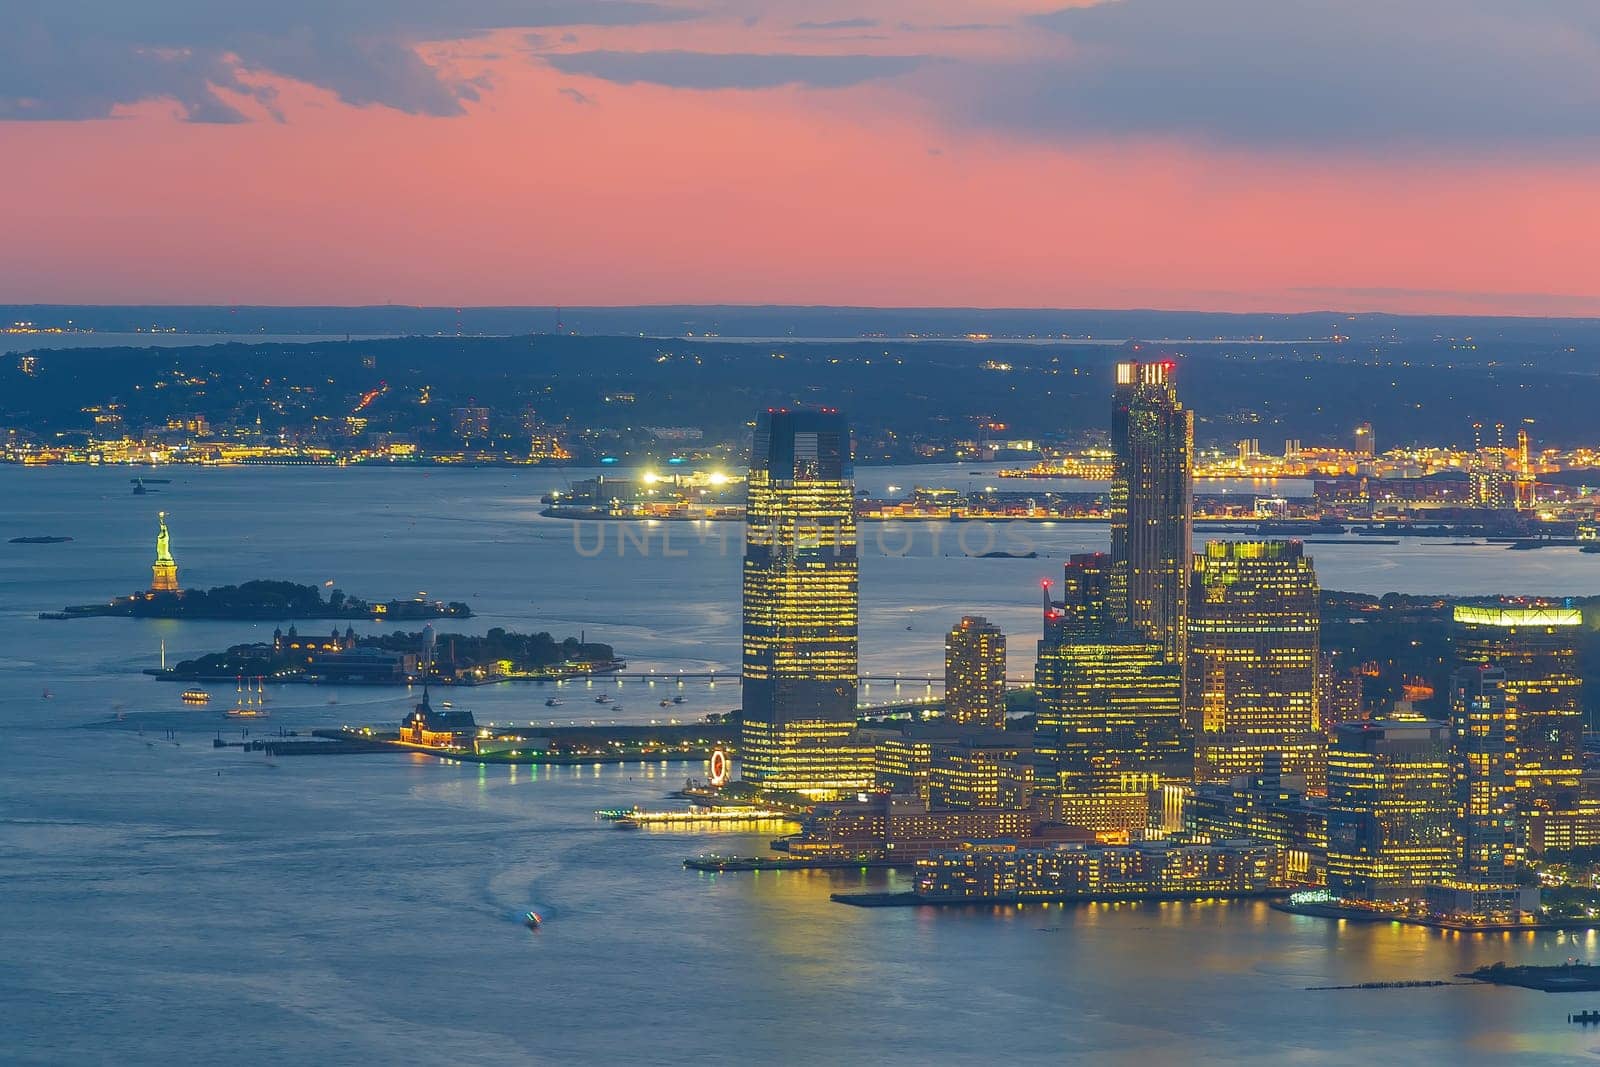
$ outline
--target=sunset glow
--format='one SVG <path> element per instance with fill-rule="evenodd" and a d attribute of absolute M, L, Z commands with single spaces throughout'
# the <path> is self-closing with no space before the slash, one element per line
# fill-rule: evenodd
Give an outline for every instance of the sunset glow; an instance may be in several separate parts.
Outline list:
<path fill-rule="evenodd" d="M 23 14 L 25 44 L 0 45 L 0 139 L 0 190 L 10 205 L 0 286 L 16 302 L 567 304 L 738 302 L 1293 310 L 1315 308 L 1538 314 L 1600 314 L 1600 224 L 1592 116 L 1574 104 L 1600 97 L 1594 18 L 1577 3 L 1548 2 L 1522 17 L 1509 4 L 1472 0 L 1447 32 L 1430 22 L 1431 0 L 1403 18 L 1372 3 L 1295 5 L 1307 36 L 1326 41 L 1325 68 L 1276 39 L 1288 17 L 1244 19 L 1265 0 L 1119 0 L 1099 5 L 878 1 L 864 5 L 740 2 L 691 10 L 636 3 L 466 3 L 459 18 L 427 15 L 419 2 L 365 15 L 321 15 L 311 3 L 203 31 L 81 0 L 78 20 Z M 1501 94 L 1505 112 L 1564 99 L 1533 121 L 1505 114 L 1469 73 L 1442 88 L 1433 75 L 1453 55 L 1508 75 L 1562 56 L 1572 73 L 1530 77 Z M 1407 77 L 1382 75 L 1397 98 L 1388 106 L 1361 61 L 1335 54 L 1360 29 L 1386 34 L 1371 63 L 1416 61 Z M 1408 127 L 1412 76 L 1433 87 L 1417 108 L 1440 118 L 1428 136 Z M 1219 99 L 1251 101 L 1220 119 L 1184 64 L 1214 63 L 1202 84 Z M 1152 66 L 1180 30 L 1194 44 L 1188 61 Z M 1234 28 L 1214 41 L 1190 25 L 1205 8 Z M 98 78 L 85 90 L 73 65 L 93 53 Z"/>

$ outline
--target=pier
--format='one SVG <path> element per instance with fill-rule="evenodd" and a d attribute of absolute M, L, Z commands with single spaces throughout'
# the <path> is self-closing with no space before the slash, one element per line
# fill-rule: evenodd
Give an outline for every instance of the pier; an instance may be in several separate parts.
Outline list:
<path fill-rule="evenodd" d="M 688 810 L 646 811 L 638 809 L 603 809 L 596 812 L 598 817 L 623 828 L 637 828 L 647 826 L 759 825 L 780 822 L 794 823 L 798 821 L 795 815 L 777 810 L 729 807 L 725 808 L 692 808 Z"/>
<path fill-rule="evenodd" d="M 687 858 L 682 863 L 686 869 L 713 873 L 763 871 L 835 869 L 882 869 L 911 866 L 907 863 L 876 859 L 860 860 L 841 858 L 806 858 L 773 856 L 761 857 L 721 857 L 712 855 Z"/>

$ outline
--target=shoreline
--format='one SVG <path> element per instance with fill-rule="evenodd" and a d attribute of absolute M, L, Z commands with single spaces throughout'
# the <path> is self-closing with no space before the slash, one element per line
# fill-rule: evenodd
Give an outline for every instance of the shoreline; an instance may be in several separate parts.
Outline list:
<path fill-rule="evenodd" d="M 1459 933 L 1497 933 L 1600 929 L 1600 918 L 1588 919 L 1557 919 L 1523 923 L 1465 923 L 1419 916 L 1410 916 L 1377 912 L 1328 904 L 1294 904 L 1286 900 L 1279 900 L 1269 904 L 1274 910 L 1299 916 L 1334 920 L 1373 923 L 1392 923 L 1417 926 Z"/>

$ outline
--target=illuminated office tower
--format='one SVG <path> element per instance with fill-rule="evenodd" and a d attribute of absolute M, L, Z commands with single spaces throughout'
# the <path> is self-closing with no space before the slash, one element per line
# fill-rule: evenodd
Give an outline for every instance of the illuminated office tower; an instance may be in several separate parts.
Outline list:
<path fill-rule="evenodd" d="M 1379 720 L 1368 722 L 1348 722 L 1338 726 L 1328 755 L 1327 874 L 1329 889 L 1337 896 L 1366 901 L 1426 900 L 1428 886 L 1449 878 L 1456 872 L 1454 768 L 1449 727 L 1441 722 Z"/>
<path fill-rule="evenodd" d="M 1579 661 L 1583 622 L 1581 609 L 1553 606 L 1500 605 L 1487 607 L 1459 605 L 1454 610 L 1456 658 L 1461 667 L 1492 665 L 1504 671 L 1506 696 L 1514 705 L 1517 722 L 1515 773 L 1519 808 L 1522 812 L 1568 810 L 1577 803 L 1583 760 L 1584 716 L 1581 703 L 1582 679 Z"/>
<path fill-rule="evenodd" d="M 150 592 L 176 592 L 180 590 L 177 565 L 171 554 L 169 534 L 164 511 L 158 513 L 157 555 L 152 567 L 152 582 Z"/>
<path fill-rule="evenodd" d="M 1453 673 L 1451 683 L 1451 724 L 1453 737 L 1454 795 L 1458 865 L 1454 878 L 1443 880 L 1430 895 L 1432 910 L 1475 919 L 1495 918 L 1531 908 L 1537 901 L 1537 890 L 1519 890 L 1524 854 L 1520 822 L 1516 813 L 1516 750 L 1520 726 L 1516 705 L 1508 693 L 1506 672 L 1493 667 L 1466 667 Z"/>
<path fill-rule="evenodd" d="M 746 550 L 743 562 L 743 671 L 742 776 L 758 788 L 823 797 L 871 787 L 873 749 L 856 738 L 858 592 L 857 539 L 853 508 L 853 476 L 849 430 L 845 417 L 830 409 L 764 412 L 758 420 L 747 486 Z"/>
<path fill-rule="evenodd" d="M 1042 786 L 1060 793 L 1096 793 L 1141 794 L 1160 787 L 1163 782 L 1190 777 L 1190 748 L 1183 730 L 1180 669 L 1168 656 L 1163 645 L 1140 632 L 1118 626 L 1109 609 L 1109 558 L 1102 554 L 1074 555 L 1065 567 L 1063 600 L 1052 602 L 1046 589 L 1044 629 L 1035 669 L 1036 711 L 1035 758 Z"/>
<path fill-rule="evenodd" d="M 1186 716 L 1195 740 L 1195 779 L 1199 782 L 1225 782 L 1236 776 L 1262 773 L 1268 753 L 1281 753 L 1283 773 L 1305 775 L 1309 792 L 1320 793 L 1325 781 L 1326 738 L 1321 731 L 1319 708 L 1319 589 L 1312 563 L 1299 541 L 1211 542 L 1194 558 L 1191 573 L 1185 687 Z"/>
<path fill-rule="evenodd" d="M 1004 728 L 1006 708 L 1005 682 L 1006 666 L 1006 639 L 1000 629 L 981 616 L 964 616 L 945 637 L 945 687 L 946 717 L 963 725 Z"/>
<path fill-rule="evenodd" d="M 1184 653 L 1187 572 L 1191 553 L 1193 414 L 1178 401 L 1171 362 L 1125 362 L 1117 364 L 1112 420 L 1113 478 L 1111 489 L 1112 606 L 1119 621 L 1162 645 L 1173 662 L 1180 662 Z"/>

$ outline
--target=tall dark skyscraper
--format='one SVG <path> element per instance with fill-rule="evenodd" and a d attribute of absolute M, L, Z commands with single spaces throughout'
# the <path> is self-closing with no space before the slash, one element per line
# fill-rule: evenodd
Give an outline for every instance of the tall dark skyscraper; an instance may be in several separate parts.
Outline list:
<path fill-rule="evenodd" d="M 1162 645 L 1173 662 L 1181 662 L 1184 652 L 1186 601 L 1192 534 L 1193 415 L 1179 401 L 1173 379 L 1174 365 L 1170 362 L 1124 362 L 1117 365 L 1112 421 L 1113 477 L 1111 492 L 1112 602 L 1119 621 Z"/>
<path fill-rule="evenodd" d="M 856 740 L 858 601 L 857 535 L 853 510 L 853 474 L 849 428 L 844 417 L 832 409 L 764 412 L 758 420 L 747 486 L 746 548 L 743 564 L 743 682 L 742 777 L 762 789 L 828 796 L 872 786 L 872 752 Z"/>

